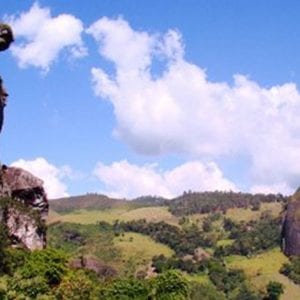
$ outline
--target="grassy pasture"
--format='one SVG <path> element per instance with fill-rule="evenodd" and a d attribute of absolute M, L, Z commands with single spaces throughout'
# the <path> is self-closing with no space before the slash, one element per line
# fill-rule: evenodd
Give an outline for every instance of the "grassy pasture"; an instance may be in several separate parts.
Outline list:
<path fill-rule="evenodd" d="M 188 281 L 195 282 L 203 284 L 212 284 L 207 274 L 197 274 L 193 275 L 185 273 L 184 274 L 185 277 Z"/>
<path fill-rule="evenodd" d="M 113 208 L 115 209 L 95 210 L 78 210 L 71 212 L 67 214 L 60 215 L 59 220 L 63 222 L 77 223 L 82 224 L 94 224 L 99 221 L 105 221 L 111 223 L 118 219 L 121 220 L 121 215 L 127 211 L 124 209 Z"/>
<path fill-rule="evenodd" d="M 154 240 L 147 236 L 137 233 L 129 232 L 114 238 L 114 243 L 117 248 L 121 251 L 122 255 L 122 259 L 127 260 L 132 257 L 136 257 L 144 260 L 149 263 L 153 256 L 162 254 L 168 257 L 172 256 L 175 252 L 169 248 L 169 247 L 160 243 L 154 241 Z"/>
<path fill-rule="evenodd" d="M 258 211 L 253 211 L 249 208 L 246 209 L 242 208 L 234 208 L 228 209 L 225 215 L 225 217 L 232 219 L 234 221 L 239 222 L 244 221 L 246 222 L 259 219 L 260 216 L 262 212 L 267 211 L 268 211 L 275 217 L 279 216 L 282 210 L 282 204 L 280 203 L 263 203 L 262 202 L 261 207 Z M 202 214 L 196 213 L 198 214 L 193 214 L 189 216 L 189 218 L 192 222 L 197 224 L 200 228 L 202 226 L 203 220 L 210 214 Z"/>
<path fill-rule="evenodd" d="M 144 218 L 149 222 L 154 222 L 163 221 L 174 225 L 178 224 L 178 219 L 173 215 L 169 212 L 167 207 L 142 207 L 144 208 L 140 208 L 128 211 L 122 215 L 122 218 L 124 218 L 124 220 L 137 220 L 143 218 Z"/>
<path fill-rule="evenodd" d="M 168 257 L 172 256 L 175 253 L 170 248 L 160 243 L 155 242 L 149 237 L 141 234 L 128 232 L 114 238 L 114 244 L 116 248 L 120 254 L 117 262 L 116 260 L 115 266 L 124 274 L 133 274 L 136 270 L 141 269 L 147 269 L 150 263 L 153 256 L 162 254 Z"/>
<path fill-rule="evenodd" d="M 261 206 L 260 210 L 256 211 L 252 211 L 250 208 L 246 209 L 240 208 L 236 208 L 228 209 L 226 213 L 226 217 L 238 222 L 242 221 L 246 221 L 254 220 L 258 219 L 263 211 L 268 211 L 274 216 L 279 216 L 279 215 L 282 210 L 282 204 L 277 202 L 275 203 L 262 203 Z"/>
<path fill-rule="evenodd" d="M 101 221 L 112 223 L 116 220 L 125 221 L 135 220 L 144 218 L 148 221 L 158 222 L 159 221 L 164 221 L 173 225 L 178 225 L 178 221 L 180 218 L 173 215 L 169 212 L 167 207 L 158 206 L 137 208 L 128 204 L 129 205 L 122 204 L 113 208 L 101 209 L 80 209 L 61 214 L 54 211 L 55 210 L 50 210 L 48 221 L 49 224 L 57 221 L 78 223 L 83 224 L 92 224 Z M 258 219 L 263 211 L 269 211 L 272 215 L 277 216 L 281 213 L 281 203 L 262 203 L 259 211 L 253 211 L 249 209 L 238 208 L 228 209 L 225 216 L 235 221 L 248 221 Z M 188 217 L 192 222 L 198 224 L 201 228 L 204 217 L 207 217 L 207 214 L 195 214 Z"/>
<path fill-rule="evenodd" d="M 220 246 L 229 246 L 233 244 L 234 240 L 232 239 L 222 239 L 224 240 L 219 240 L 217 243 L 218 248 Z"/>
<path fill-rule="evenodd" d="M 126 221 L 141 219 L 145 219 L 150 222 L 151 221 L 157 222 L 158 221 L 164 221 L 173 225 L 178 223 L 178 219 L 169 212 L 167 207 L 145 207 L 141 208 L 133 209 L 117 208 L 101 210 L 79 210 L 71 212 L 70 213 L 61 215 L 55 212 L 50 214 L 50 220 L 66 222 L 85 224 L 91 224 L 95 223 L 99 221 L 105 221 L 111 223 L 113 223 L 115 220 Z"/>
<path fill-rule="evenodd" d="M 255 287 L 262 290 L 269 281 L 277 281 L 282 283 L 285 287 L 285 291 L 281 298 L 283 300 L 298 299 L 300 294 L 300 286 L 298 286 L 286 277 L 280 274 L 279 271 L 283 263 L 288 261 L 288 258 L 281 252 L 279 248 L 276 248 L 251 258 L 235 255 L 228 257 L 226 262 L 228 266 L 234 268 L 243 269 L 250 281 Z"/>

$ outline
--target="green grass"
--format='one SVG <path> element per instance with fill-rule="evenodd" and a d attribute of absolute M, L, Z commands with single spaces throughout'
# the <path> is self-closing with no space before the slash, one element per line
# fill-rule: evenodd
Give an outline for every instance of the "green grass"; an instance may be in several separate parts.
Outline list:
<path fill-rule="evenodd" d="M 234 240 L 232 239 L 222 239 L 224 240 L 219 240 L 217 243 L 218 248 L 220 246 L 229 246 L 233 244 Z"/>
<path fill-rule="evenodd" d="M 178 219 L 173 215 L 169 212 L 167 207 L 142 207 L 144 208 L 140 208 L 128 211 L 122 215 L 122 218 L 126 220 L 135 220 L 144 218 L 145 219 L 149 222 L 154 222 L 163 221 L 172 224 L 178 224 Z"/>
<path fill-rule="evenodd" d="M 143 258 L 144 260 L 149 262 L 153 256 L 162 254 L 168 257 L 172 256 L 175 252 L 169 248 L 169 247 L 160 243 L 153 241 L 150 237 L 137 233 L 129 232 L 114 238 L 114 243 L 117 248 L 122 252 L 122 258 L 126 260 L 133 256 Z"/>
<path fill-rule="evenodd" d="M 162 254 L 168 257 L 172 256 L 175 252 L 163 244 L 158 243 L 154 241 L 149 237 L 136 233 L 129 233 L 125 233 L 119 236 L 114 238 L 114 244 L 120 255 L 117 262 L 116 267 L 124 274 L 133 274 L 137 270 L 143 268 L 144 270 L 146 266 L 149 266 L 153 256 Z"/>
<path fill-rule="evenodd" d="M 262 203 L 259 211 L 252 211 L 250 208 L 246 209 L 240 208 L 236 208 L 228 209 L 226 213 L 226 217 L 238 222 L 243 221 L 247 222 L 251 220 L 257 220 L 260 216 L 263 211 L 268 211 L 274 216 L 279 216 L 280 213 L 282 209 L 282 207 L 281 203 Z"/>
<path fill-rule="evenodd" d="M 267 211 L 268 211 L 275 217 L 279 216 L 281 211 L 282 211 L 282 204 L 280 203 L 262 203 L 261 206 L 260 210 L 256 211 L 252 211 L 250 208 L 246 209 L 242 208 L 234 208 L 228 209 L 225 215 L 225 217 L 232 219 L 234 221 L 239 222 L 244 221 L 246 222 L 259 219 L 260 216 L 262 212 Z M 194 214 L 189 216 L 190 220 L 194 223 L 198 225 L 200 227 L 202 226 L 203 220 L 210 214 L 201 214 L 197 213 L 199 214 Z"/>
<path fill-rule="evenodd" d="M 246 274 L 251 277 L 259 275 L 265 275 L 272 274 L 278 272 L 281 267 L 283 263 L 288 261 L 288 258 L 281 252 L 279 248 L 276 248 L 258 255 L 251 258 L 248 258 L 244 256 L 234 255 L 227 257 L 226 261 L 229 266 L 235 268 L 241 268 L 245 270 Z"/>
<path fill-rule="evenodd" d="M 118 207 L 107 209 L 99 209 L 91 210 L 83 209 L 72 211 L 68 213 L 60 214 L 50 209 L 48 220 L 49 224 L 57 221 L 78 223 L 83 224 L 94 224 L 99 221 L 104 221 L 112 223 L 116 220 L 125 221 L 140 219 L 144 218 L 148 221 L 158 222 L 159 221 L 163 221 L 173 225 L 178 225 L 179 218 L 176 217 L 169 212 L 167 207 L 150 207 L 134 208 L 130 203 L 127 205 L 121 205 Z M 262 212 L 267 210 L 271 212 L 271 215 L 278 216 L 281 210 L 281 203 L 262 203 L 260 211 L 253 211 L 250 209 L 235 208 L 227 210 L 226 216 L 236 221 L 248 221 L 258 219 Z M 194 223 L 197 223 L 201 228 L 203 220 L 208 214 L 196 214 L 190 216 L 190 220 Z"/>
<path fill-rule="evenodd" d="M 99 221 L 105 221 L 111 223 L 118 219 L 121 220 L 121 215 L 125 213 L 126 213 L 127 210 L 123 209 L 108 209 L 104 210 L 80 210 L 74 211 L 70 213 L 62 215 L 59 216 L 59 220 L 63 222 L 77 223 L 82 224 L 94 224 L 98 222 Z"/>
<path fill-rule="evenodd" d="M 283 300 L 300 299 L 300 286 L 296 285 L 290 280 L 286 277 L 279 273 L 279 271 L 283 263 L 288 261 L 288 258 L 281 252 L 279 248 L 276 248 L 251 258 L 236 255 L 230 256 L 226 259 L 227 266 L 234 268 L 243 269 L 252 284 L 258 289 L 263 290 L 266 285 L 269 281 L 276 281 L 280 282 L 285 286 L 285 290 L 284 294 L 280 299 Z"/>
<path fill-rule="evenodd" d="M 99 221 L 104 221 L 112 223 L 116 220 L 125 221 L 140 219 L 145 219 L 150 222 L 151 221 L 157 222 L 158 221 L 164 221 L 171 224 L 178 224 L 178 219 L 169 212 L 167 207 L 143 207 L 145 208 L 129 209 L 121 208 L 117 208 L 101 210 L 79 210 L 75 211 L 65 214 L 61 215 L 53 211 L 50 216 L 50 220 L 83 224 L 94 224 Z"/>
<path fill-rule="evenodd" d="M 212 284 L 207 274 L 192 274 L 194 275 L 190 274 L 184 273 L 185 278 L 189 281 L 192 281 L 203 284 Z"/>

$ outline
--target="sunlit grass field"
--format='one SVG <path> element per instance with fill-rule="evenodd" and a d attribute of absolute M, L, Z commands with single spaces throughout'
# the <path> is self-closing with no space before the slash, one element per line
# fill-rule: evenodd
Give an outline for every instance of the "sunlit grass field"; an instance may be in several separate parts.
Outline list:
<path fill-rule="evenodd" d="M 73 211 L 68 213 L 60 214 L 50 209 L 48 220 L 49 224 L 57 221 L 78 223 L 83 224 L 92 224 L 102 220 L 111 223 L 117 220 L 123 221 L 127 221 L 141 219 L 145 219 L 149 222 L 153 221 L 154 222 L 163 221 L 173 225 L 178 225 L 178 221 L 180 218 L 173 215 L 169 212 L 167 207 L 150 207 L 134 208 L 127 205 L 109 209 L 101 209 L 90 210 L 82 209 Z M 281 203 L 262 203 L 259 211 L 252 211 L 249 207 L 249 209 L 238 208 L 228 209 L 225 216 L 237 222 L 243 221 L 247 222 L 248 221 L 258 219 L 263 211 L 269 211 L 272 215 L 277 216 L 279 215 L 282 209 Z M 203 219 L 209 215 L 207 214 L 195 214 L 188 217 L 192 222 L 197 224 L 201 227 Z"/>
<path fill-rule="evenodd" d="M 290 280 L 286 277 L 279 273 L 280 268 L 284 263 L 288 261 L 288 258 L 281 252 L 279 248 L 276 248 L 251 258 L 235 255 L 229 256 L 226 261 L 228 266 L 234 268 L 243 269 L 252 284 L 259 289 L 263 289 L 269 281 L 276 281 L 280 282 L 285 286 L 285 290 L 284 295 L 279 299 L 286 300 L 299 299 L 300 291 L 300 286 L 296 285 Z"/>
<path fill-rule="evenodd" d="M 115 247 L 119 250 L 120 255 L 116 261 L 115 266 L 124 274 L 130 274 L 141 267 L 144 269 L 149 265 L 153 257 L 153 256 L 162 254 L 167 257 L 173 256 L 174 252 L 167 246 L 162 244 L 155 241 L 149 237 L 141 234 L 135 233 L 125 233 L 121 235 L 114 238 L 114 243 Z"/>
<path fill-rule="evenodd" d="M 117 248 L 121 251 L 122 255 L 122 259 L 127 260 L 131 257 L 136 257 L 144 260 L 150 262 L 153 256 L 162 254 L 168 257 L 172 256 L 175 252 L 167 246 L 162 244 L 155 241 L 149 237 L 141 234 L 129 232 L 114 238 L 114 243 Z"/>
<path fill-rule="evenodd" d="M 52 211 L 49 218 L 49 223 L 57 221 L 85 224 L 92 224 L 96 223 L 100 221 L 105 221 L 111 223 L 117 220 L 124 221 L 136 220 L 141 219 L 145 219 L 150 222 L 151 221 L 157 222 L 161 220 L 174 225 L 178 224 L 178 219 L 169 212 L 167 207 L 143 207 L 145 208 L 129 209 L 121 208 L 117 208 L 101 210 L 79 210 L 70 212 L 70 213 L 61 215 L 57 213 Z"/>
<path fill-rule="evenodd" d="M 260 210 L 256 211 L 252 211 L 250 208 L 246 209 L 240 208 L 236 208 L 228 209 L 225 216 L 237 222 L 244 221 L 246 222 L 252 220 L 257 220 L 260 216 L 263 211 L 268 211 L 274 216 L 279 216 L 279 215 L 282 210 L 282 204 L 280 203 L 262 203 L 261 206 Z"/>
<path fill-rule="evenodd" d="M 228 209 L 225 215 L 225 217 L 232 219 L 233 221 L 240 222 L 242 221 L 247 222 L 253 220 L 257 220 L 261 216 L 262 212 L 267 211 L 273 215 L 274 217 L 279 216 L 282 210 L 282 204 L 280 203 L 262 203 L 260 208 L 258 211 L 254 211 L 249 208 L 246 209 L 242 208 L 234 208 Z M 204 219 L 210 214 L 201 214 L 197 213 L 189 216 L 190 220 L 194 223 L 198 224 L 199 227 L 201 227 Z"/>

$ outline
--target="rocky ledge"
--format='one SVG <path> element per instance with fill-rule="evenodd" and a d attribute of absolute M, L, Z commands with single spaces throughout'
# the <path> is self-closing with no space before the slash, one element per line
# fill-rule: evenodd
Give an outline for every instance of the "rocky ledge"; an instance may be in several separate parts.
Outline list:
<path fill-rule="evenodd" d="M 46 245 L 46 228 L 45 221 L 48 214 L 49 204 L 43 185 L 43 181 L 23 169 L 14 167 L 9 167 L 2 165 L 0 171 L 0 223 L 6 228 L 8 236 L 12 245 L 20 246 L 30 250 L 43 249 Z"/>

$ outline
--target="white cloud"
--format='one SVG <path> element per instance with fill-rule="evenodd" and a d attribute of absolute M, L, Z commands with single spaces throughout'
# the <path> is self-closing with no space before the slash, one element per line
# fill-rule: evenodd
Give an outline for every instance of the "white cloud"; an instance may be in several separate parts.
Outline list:
<path fill-rule="evenodd" d="M 177 196 L 188 190 L 198 191 L 221 190 L 236 190 L 235 184 L 224 178 L 222 173 L 215 163 L 212 162 L 204 164 L 198 161 L 194 161 L 186 163 L 171 170 L 165 171 L 159 170 L 156 165 L 149 165 L 139 166 L 129 163 L 125 160 L 121 161 L 115 162 L 110 165 L 106 165 L 99 163 L 95 169 L 94 173 L 105 186 L 105 190 L 103 192 L 112 196 L 132 198 L 144 195 L 157 195 L 169 198 Z"/>
<path fill-rule="evenodd" d="M 96 22 L 89 28 L 87 29 L 87 33 L 92 34 L 96 40 L 103 43 L 99 50 L 100 54 L 106 58 L 115 62 L 123 72 L 128 72 L 141 70 L 142 71 L 150 65 L 151 61 L 151 53 L 153 38 L 145 32 L 136 32 L 131 29 L 127 22 L 120 18 L 114 21 L 113 22 L 113 27 L 111 20 L 105 17 Z"/>
<path fill-rule="evenodd" d="M 204 69 L 184 59 L 184 47 L 179 33 L 171 30 L 164 35 L 137 31 L 133 30 L 125 20 L 102 18 L 93 24 L 88 30 L 99 44 L 99 54 L 114 64 L 116 70 L 115 74 L 108 74 L 100 68 L 95 67 L 91 70 L 95 94 L 110 101 L 113 105 L 117 123 L 115 134 L 139 153 L 155 155 L 174 152 L 192 155 L 197 158 L 224 159 L 242 155 L 248 158 L 250 165 L 248 175 L 254 185 L 273 185 L 281 182 L 293 189 L 300 183 L 300 94 L 294 82 L 266 88 L 242 75 L 235 75 L 233 84 L 209 81 Z M 157 66 L 157 61 L 163 69 L 160 75 L 152 76 L 151 70 Z"/>
<path fill-rule="evenodd" d="M 32 5 L 29 11 L 22 13 L 17 16 L 13 15 L 6 18 L 8 22 L 12 25 L 16 39 L 16 41 L 11 48 L 13 54 L 17 59 L 20 67 L 26 68 L 24 67 L 32 66 L 40 68 L 47 72 L 50 66 L 57 58 L 60 52 L 65 49 L 69 50 L 70 56 L 77 57 L 83 56 L 87 54 L 87 50 L 84 46 L 81 38 L 81 34 L 84 30 L 82 22 L 78 19 L 71 15 L 63 14 L 53 17 L 51 15 L 50 8 L 41 8 L 37 2 Z"/>
<path fill-rule="evenodd" d="M 51 199 L 69 196 L 67 192 L 67 186 L 61 181 L 66 175 L 66 170 L 68 170 L 68 174 L 70 174 L 70 169 L 65 167 L 59 168 L 51 164 L 43 158 L 35 158 L 37 159 L 27 161 L 23 159 L 16 161 L 11 164 L 13 166 L 22 168 L 30 172 L 44 181 L 44 187 L 46 191 L 48 198 Z"/>
<path fill-rule="evenodd" d="M 290 188 L 286 183 L 283 182 L 281 183 L 274 184 L 270 185 L 255 185 L 252 187 L 251 188 L 250 192 L 253 193 L 274 194 L 275 194 L 279 193 L 285 195 L 290 195 L 294 193 L 295 191 Z"/>

